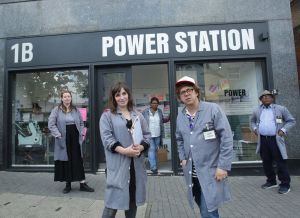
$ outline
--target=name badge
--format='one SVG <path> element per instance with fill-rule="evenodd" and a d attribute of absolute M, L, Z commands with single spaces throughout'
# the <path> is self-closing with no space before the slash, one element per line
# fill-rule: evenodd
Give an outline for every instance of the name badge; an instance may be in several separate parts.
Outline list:
<path fill-rule="evenodd" d="M 276 122 L 277 124 L 281 124 L 282 123 L 282 119 L 280 118 L 276 118 Z"/>
<path fill-rule="evenodd" d="M 216 139 L 216 135 L 214 130 L 209 130 L 211 131 L 207 131 L 203 132 L 204 136 L 204 138 L 205 140 Z"/>

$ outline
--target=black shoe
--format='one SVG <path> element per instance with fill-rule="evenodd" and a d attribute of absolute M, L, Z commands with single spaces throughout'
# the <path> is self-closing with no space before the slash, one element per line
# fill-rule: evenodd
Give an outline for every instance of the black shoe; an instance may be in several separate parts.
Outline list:
<path fill-rule="evenodd" d="M 286 194 L 290 192 L 290 188 L 285 186 L 280 186 L 278 190 L 278 193 L 281 194 Z"/>
<path fill-rule="evenodd" d="M 275 183 L 267 182 L 260 187 L 263 189 L 269 189 L 272 188 L 277 187 L 279 186 Z"/>
<path fill-rule="evenodd" d="M 66 186 L 63 190 L 64 195 L 65 194 L 70 192 L 71 190 L 71 184 L 72 183 L 68 182 L 67 181 Z"/>
<path fill-rule="evenodd" d="M 80 191 L 93 192 L 94 192 L 94 189 L 88 186 L 87 183 L 80 183 Z"/>
<path fill-rule="evenodd" d="M 158 172 L 158 170 L 157 169 L 153 169 L 151 170 L 153 174 L 157 174 Z"/>

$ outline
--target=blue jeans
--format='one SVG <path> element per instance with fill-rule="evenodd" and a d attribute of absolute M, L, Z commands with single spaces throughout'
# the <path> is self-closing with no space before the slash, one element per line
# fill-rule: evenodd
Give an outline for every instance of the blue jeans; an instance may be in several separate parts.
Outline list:
<path fill-rule="evenodd" d="M 201 217 L 204 218 L 219 218 L 219 216 L 218 209 L 215 210 L 211 212 L 208 212 L 208 209 L 205 201 L 204 196 L 201 189 L 200 184 L 197 178 L 193 178 L 193 185 L 194 183 L 193 189 L 193 193 L 195 201 L 197 204 L 200 210 Z"/>
<path fill-rule="evenodd" d="M 150 147 L 148 153 L 148 157 L 150 165 L 150 169 L 152 170 L 156 170 L 157 168 L 157 152 L 156 152 L 158 147 L 160 143 L 160 136 L 156 137 L 151 137 L 150 143 Z"/>
<path fill-rule="evenodd" d="M 211 212 L 208 212 L 207 206 L 205 201 L 204 196 L 201 190 L 201 203 L 199 209 L 200 207 L 200 213 L 202 218 L 219 218 L 219 216 L 218 209 L 215 210 Z"/>

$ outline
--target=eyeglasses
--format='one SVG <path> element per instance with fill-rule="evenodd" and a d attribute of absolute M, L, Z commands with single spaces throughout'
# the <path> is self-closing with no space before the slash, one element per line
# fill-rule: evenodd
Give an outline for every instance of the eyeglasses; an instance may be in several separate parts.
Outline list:
<path fill-rule="evenodd" d="M 192 88 L 188 88 L 185 90 L 180 91 L 180 95 L 182 96 L 186 94 L 190 94 L 195 90 Z"/>
<path fill-rule="evenodd" d="M 150 104 L 157 105 L 159 104 L 157 103 L 151 102 L 153 103 Z"/>

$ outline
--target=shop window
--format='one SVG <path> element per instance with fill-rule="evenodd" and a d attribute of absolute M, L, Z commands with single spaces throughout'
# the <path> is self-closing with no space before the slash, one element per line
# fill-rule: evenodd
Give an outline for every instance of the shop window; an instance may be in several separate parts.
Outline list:
<path fill-rule="evenodd" d="M 13 82 L 12 99 L 12 164 L 17 166 L 22 165 L 30 166 L 39 165 L 54 165 L 54 140 L 48 128 L 48 118 L 52 109 L 60 103 L 60 90 L 67 88 L 72 92 L 72 102 L 81 112 L 85 125 L 85 141 L 83 147 L 85 163 L 88 169 L 90 166 L 90 149 L 88 125 L 88 74 L 88 70 L 68 70 L 64 71 L 35 72 L 27 73 L 17 73 Z"/>
<path fill-rule="evenodd" d="M 178 79 L 185 75 L 190 76 L 197 80 L 200 88 L 201 98 L 204 101 L 215 102 L 224 110 L 228 118 L 234 137 L 234 157 L 233 161 L 253 161 L 261 159 L 255 153 L 257 139 L 254 133 L 252 133 L 249 127 L 249 122 L 253 109 L 259 105 L 258 96 L 263 89 L 262 74 L 262 63 L 259 61 L 248 61 L 246 62 L 224 62 L 212 63 L 190 64 L 184 64 L 176 65 L 176 79 Z M 181 108 L 184 105 L 180 105 Z"/>

